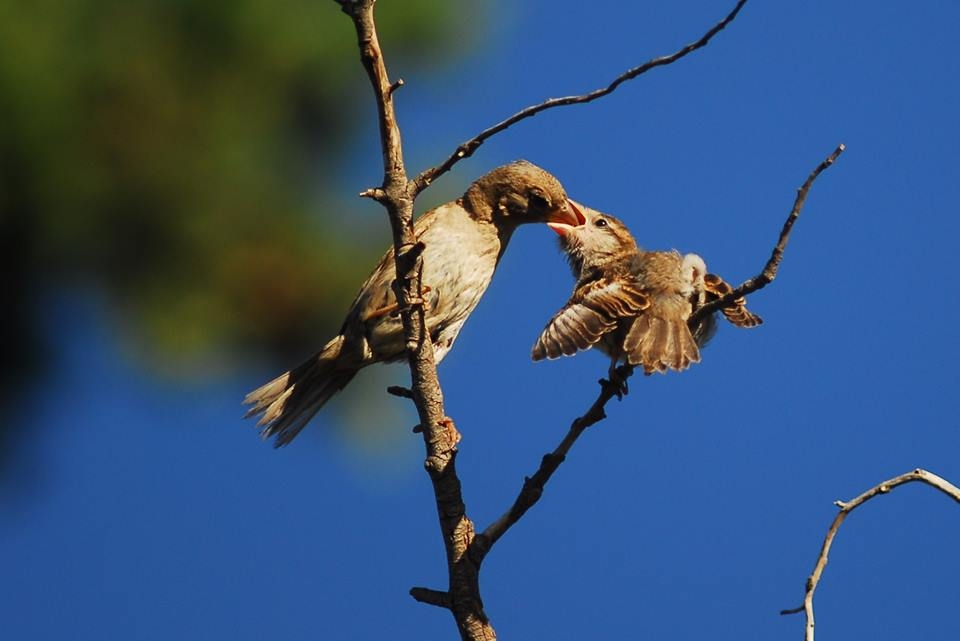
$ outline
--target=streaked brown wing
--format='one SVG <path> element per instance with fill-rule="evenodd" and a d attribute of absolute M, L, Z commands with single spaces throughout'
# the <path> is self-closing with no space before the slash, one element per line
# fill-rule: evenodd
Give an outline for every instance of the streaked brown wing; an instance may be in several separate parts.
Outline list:
<path fill-rule="evenodd" d="M 761 318 L 746 308 L 746 301 L 744 297 L 736 298 L 729 306 L 721 308 L 721 312 L 728 321 L 736 326 L 746 328 L 754 327 L 763 323 Z M 708 273 L 704 278 L 704 287 L 707 295 L 705 299 L 709 302 L 719 299 L 733 291 L 730 285 L 717 275 Z"/>
<path fill-rule="evenodd" d="M 620 319 L 636 316 L 651 304 L 641 289 L 631 281 L 600 279 L 587 283 L 576 289 L 570 300 L 548 323 L 533 348 L 532 355 L 534 361 L 566 355 L 573 355 L 578 351 L 587 349 L 596 344 L 605 333 L 614 329 Z"/>

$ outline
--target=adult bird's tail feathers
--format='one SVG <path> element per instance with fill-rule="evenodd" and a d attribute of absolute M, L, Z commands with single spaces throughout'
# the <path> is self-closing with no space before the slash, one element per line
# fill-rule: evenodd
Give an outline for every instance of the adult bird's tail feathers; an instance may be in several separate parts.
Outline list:
<path fill-rule="evenodd" d="M 341 334 L 326 344 L 322 350 L 296 368 L 283 374 L 248 394 L 243 402 L 251 406 L 244 417 L 262 415 L 257 424 L 264 439 L 275 437 L 274 447 L 280 447 L 289 443 L 332 396 L 344 388 L 360 369 L 355 367 L 344 367 L 339 361 L 344 338 Z"/>
<path fill-rule="evenodd" d="M 681 372 L 692 364 L 700 361 L 699 349 L 685 321 L 679 318 L 669 319 L 648 313 L 637 316 L 624 341 L 624 349 L 629 364 L 642 366 L 646 375 L 656 371 L 665 372 L 670 368 Z"/>

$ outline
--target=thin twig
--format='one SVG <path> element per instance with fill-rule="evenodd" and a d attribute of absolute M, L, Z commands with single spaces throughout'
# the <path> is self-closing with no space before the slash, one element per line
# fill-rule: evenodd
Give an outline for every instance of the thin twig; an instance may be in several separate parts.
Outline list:
<path fill-rule="evenodd" d="M 761 272 L 756 276 L 746 281 L 721 298 L 706 304 L 695 312 L 689 319 L 690 326 L 694 326 L 703 318 L 729 305 L 735 301 L 764 287 L 774 280 L 783 257 L 788 240 L 794 224 L 798 218 L 805 203 L 809 191 L 817 177 L 826 169 L 832 165 L 845 150 L 845 145 L 841 144 L 814 169 L 799 189 L 792 209 L 783 226 L 778 241 L 773 250 L 770 258 Z"/>
<path fill-rule="evenodd" d="M 541 497 L 545 486 L 582 433 L 589 427 L 606 418 L 605 405 L 614 397 L 618 397 L 622 394 L 623 386 L 606 380 L 600 380 L 601 389 L 597 398 L 585 414 L 574 420 L 568 432 L 558 446 L 550 453 L 544 455 L 536 472 L 530 477 L 525 478 L 523 485 L 516 499 L 509 509 L 475 538 L 470 548 L 469 553 L 476 563 L 480 564 L 493 546 Z M 620 380 L 624 384 L 633 372 L 633 366 L 623 365 L 616 369 Z"/>
<path fill-rule="evenodd" d="M 878 495 L 886 494 L 898 486 L 912 482 L 922 482 L 940 491 L 960 503 L 960 489 L 941 477 L 925 470 L 919 468 L 878 484 L 850 501 L 836 501 L 835 504 L 839 510 L 828 530 L 812 573 L 807 580 L 804 600 L 801 606 L 780 611 L 781 615 L 794 614 L 802 611 L 806 613 L 805 641 L 814 641 L 814 630 L 815 624 L 813 603 L 814 593 L 820 581 L 828 560 L 829 551 L 840 527 L 847 515 L 862 504 Z"/>
<path fill-rule="evenodd" d="M 660 56 L 628 70 L 618 76 L 605 87 L 599 88 L 586 94 L 548 99 L 538 104 L 526 107 L 508 118 L 486 129 L 471 139 L 459 145 L 453 153 L 441 164 L 422 171 L 413 181 L 414 194 L 418 194 L 440 176 L 448 171 L 461 160 L 470 156 L 488 139 L 520 121 L 534 116 L 549 109 L 570 105 L 587 103 L 605 96 L 616 90 L 620 85 L 641 75 L 657 67 L 668 65 L 707 45 L 713 37 L 735 19 L 747 0 L 739 0 L 729 14 L 716 24 L 699 39 L 668 55 Z"/>

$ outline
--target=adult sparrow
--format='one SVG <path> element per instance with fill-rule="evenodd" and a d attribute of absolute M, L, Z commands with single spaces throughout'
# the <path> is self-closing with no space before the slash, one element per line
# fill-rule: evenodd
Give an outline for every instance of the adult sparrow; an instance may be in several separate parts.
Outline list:
<path fill-rule="evenodd" d="M 451 348 L 465 321 L 479 302 L 515 229 L 522 224 L 540 222 L 562 224 L 573 230 L 584 222 L 583 216 L 569 200 L 560 182 L 546 171 L 524 160 L 498 167 L 472 183 L 461 198 L 420 215 L 414 226 L 416 238 L 423 246 L 422 292 L 426 327 L 434 349 L 434 359 L 439 363 Z M 315 414 L 337 392 L 345 387 L 360 369 L 372 363 L 398 361 L 406 356 L 405 340 L 395 295 L 391 286 L 396 277 L 393 247 L 388 250 L 363 285 L 348 311 L 339 333 L 307 361 L 248 394 L 243 402 L 252 406 L 246 416 L 262 415 L 259 422 L 264 438 L 275 437 L 275 448 L 289 443 Z"/>
<path fill-rule="evenodd" d="M 730 286 L 717 276 L 707 273 L 703 259 L 694 254 L 681 255 L 675 251 L 645 251 L 639 248 L 625 225 L 615 217 L 578 205 L 586 219 L 585 225 L 572 226 L 554 221 L 548 225 L 557 232 L 577 282 L 569 301 L 548 323 L 533 348 L 533 359 L 555 358 L 595 346 L 611 358 L 611 378 L 618 362 L 642 366 L 646 374 L 674 369 L 680 371 L 700 360 L 699 346 L 705 344 L 716 330 L 713 315 L 703 318 L 692 329 L 687 325 L 692 313 L 702 305 L 731 291 Z M 722 310 L 726 318 L 739 326 L 754 326 L 763 321 L 746 309 L 744 299 L 738 299 Z"/>

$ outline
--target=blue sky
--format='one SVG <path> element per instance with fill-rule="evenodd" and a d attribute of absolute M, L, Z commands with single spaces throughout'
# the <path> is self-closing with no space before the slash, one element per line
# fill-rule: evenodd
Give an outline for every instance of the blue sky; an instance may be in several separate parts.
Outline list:
<path fill-rule="evenodd" d="M 712 270 L 737 283 L 760 270 L 804 177 L 841 141 L 849 150 L 814 186 L 775 283 L 749 300 L 766 324 L 748 332 L 724 325 L 697 365 L 685 374 L 632 379 L 630 396 L 608 407 L 609 418 L 586 433 L 534 509 L 494 549 L 481 574 L 485 605 L 501 639 L 801 639 L 804 619 L 777 615 L 802 600 L 803 586 L 839 499 L 848 499 L 884 479 L 920 466 L 960 483 L 955 317 L 959 308 L 954 259 L 960 182 L 960 55 L 955 47 L 960 11 L 956 3 L 754 2 L 707 49 L 632 82 L 597 103 L 544 113 L 499 135 L 423 195 L 417 211 L 458 195 L 472 178 L 501 163 L 524 157 L 557 174 L 573 198 L 624 219 L 643 246 L 700 252 Z M 335 401 L 291 447 L 275 452 L 240 418 L 242 394 L 276 373 L 255 365 L 226 378 L 182 385 L 149 377 L 128 358 L 98 300 L 79 292 L 51 298 L 46 329 L 55 340 L 57 368 L 7 419 L 47 423 L 20 463 L 39 480 L 20 500 L 0 508 L 0 617 L 5 638 L 21 640 L 304 639 L 456 638 L 450 614 L 410 600 L 410 586 L 445 587 L 443 552 L 411 407 L 397 398 L 374 404 Z M 534 364 L 528 352 L 544 323 L 565 300 L 572 282 L 549 229 L 526 227 L 517 232 L 489 291 L 440 369 L 448 410 L 463 434 L 458 464 L 470 515 L 483 527 L 505 510 L 523 481 L 595 397 L 607 361 L 597 354 Z M 529 103 L 600 87 L 623 70 L 695 40 L 733 4 L 690 0 L 670 3 L 526 3 L 491 7 L 484 40 L 465 61 L 439 72 L 390 64 L 392 76 L 405 78 L 398 105 L 410 173 L 443 160 L 457 144 Z M 839 535 L 817 597 L 818 638 L 955 640 L 960 509 L 930 488 L 909 485 L 868 504 L 850 516 Z M 372 102 L 361 102 L 371 118 L 340 178 L 345 199 L 381 179 Z M 360 401 L 408 378 L 402 366 L 366 370 L 349 392 Z M 372 202 L 362 212 L 366 224 L 383 216 Z M 330 18 L 352 27 L 331 1 Z M 318 328 L 318 347 L 336 329 Z"/>

